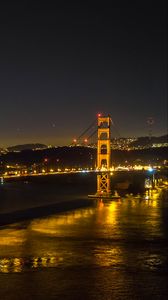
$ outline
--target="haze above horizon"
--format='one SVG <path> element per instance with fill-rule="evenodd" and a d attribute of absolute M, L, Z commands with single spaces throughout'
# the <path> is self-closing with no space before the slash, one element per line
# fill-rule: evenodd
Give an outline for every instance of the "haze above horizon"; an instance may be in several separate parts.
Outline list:
<path fill-rule="evenodd" d="M 155 136 L 167 134 L 167 83 L 166 64 L 167 58 L 166 41 L 166 1 L 162 0 L 159 3 L 151 0 L 138 2 L 132 1 L 127 2 L 123 1 L 113 2 L 109 5 L 89 2 L 80 3 L 76 1 L 55 3 L 51 1 L 9 1 L 0 4 L 0 35 L 1 39 L 0 56 L 0 75 L 1 79 L 0 100 L 0 147 L 37 142 L 56 145 L 65 145 L 70 144 L 73 138 L 78 136 L 95 118 L 97 113 L 110 114 L 121 136 L 147 136 L 149 128 L 147 121 L 151 116 L 153 120 L 152 131 Z"/>

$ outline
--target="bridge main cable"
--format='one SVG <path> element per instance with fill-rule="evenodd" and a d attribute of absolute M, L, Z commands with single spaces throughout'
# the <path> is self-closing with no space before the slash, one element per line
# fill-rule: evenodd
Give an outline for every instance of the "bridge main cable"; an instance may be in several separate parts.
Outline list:
<path fill-rule="evenodd" d="M 79 134 L 81 135 L 76 139 L 79 140 L 91 129 L 91 126 L 92 128 L 94 124 L 95 125 L 97 121 L 97 119 L 96 119 L 89 125 L 90 126 L 86 128 L 88 129 L 86 129 L 81 133 L 83 134 Z"/>

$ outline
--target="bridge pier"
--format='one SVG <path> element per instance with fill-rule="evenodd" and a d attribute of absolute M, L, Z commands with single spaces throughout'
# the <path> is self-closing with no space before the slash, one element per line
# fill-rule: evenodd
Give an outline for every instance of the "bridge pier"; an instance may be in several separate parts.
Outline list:
<path fill-rule="evenodd" d="M 110 178 L 110 174 L 108 172 L 102 173 L 97 175 L 97 195 L 99 195 L 103 197 L 110 196 L 111 194 Z"/>

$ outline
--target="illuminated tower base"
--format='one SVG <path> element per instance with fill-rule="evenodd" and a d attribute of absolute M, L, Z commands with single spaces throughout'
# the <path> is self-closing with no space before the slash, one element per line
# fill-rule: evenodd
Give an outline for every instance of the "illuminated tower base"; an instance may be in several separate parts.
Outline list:
<path fill-rule="evenodd" d="M 110 177 L 109 173 L 105 172 L 105 173 L 98 174 L 97 177 L 97 194 L 95 195 L 99 196 L 104 197 L 111 195 L 110 181 Z"/>

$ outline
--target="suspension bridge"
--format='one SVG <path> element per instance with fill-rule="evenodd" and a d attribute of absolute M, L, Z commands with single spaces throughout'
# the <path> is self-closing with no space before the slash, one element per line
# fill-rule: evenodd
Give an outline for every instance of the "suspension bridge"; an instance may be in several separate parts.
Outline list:
<path fill-rule="evenodd" d="M 97 179 L 97 190 L 96 194 L 93 195 L 89 195 L 89 197 L 104 198 L 115 198 L 120 196 L 111 194 L 110 179 L 111 156 L 111 130 L 112 120 L 110 116 L 110 115 L 105 116 L 100 114 L 98 114 L 97 119 L 92 122 L 78 137 L 78 138 L 73 140 L 73 146 L 76 145 L 80 145 L 88 143 L 91 139 L 93 137 L 97 136 L 96 141 L 97 139 L 97 172 L 98 170 Z"/>

